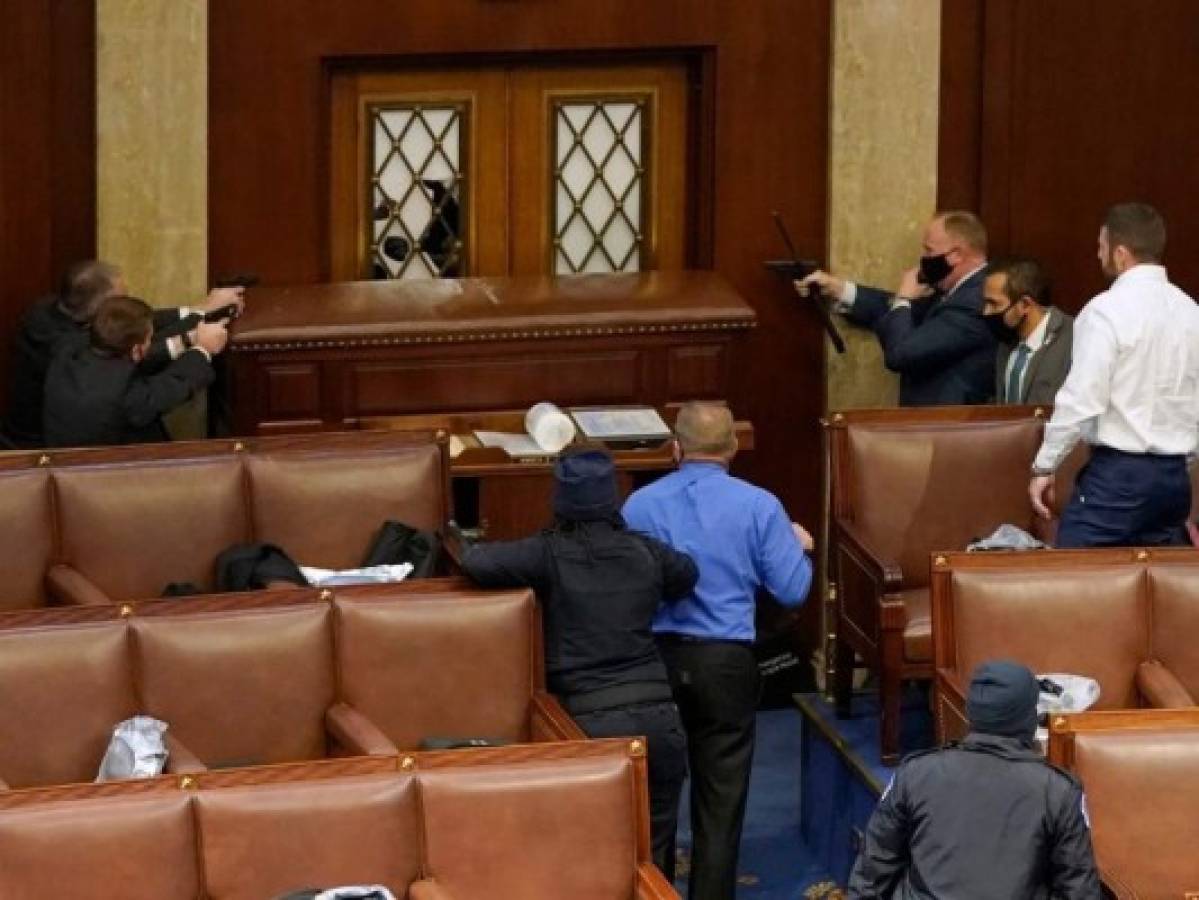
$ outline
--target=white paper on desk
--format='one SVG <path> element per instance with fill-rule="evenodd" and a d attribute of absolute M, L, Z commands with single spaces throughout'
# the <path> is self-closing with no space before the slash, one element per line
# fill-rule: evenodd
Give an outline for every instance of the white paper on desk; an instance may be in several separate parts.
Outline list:
<path fill-rule="evenodd" d="M 651 407 L 626 409 L 617 408 L 609 409 L 572 409 L 572 415 L 586 437 L 597 439 L 646 438 L 654 437 L 669 438 L 672 433 L 657 411 Z"/>
<path fill-rule="evenodd" d="M 494 447 L 502 449 L 511 457 L 515 458 L 548 455 L 548 451 L 540 446 L 529 434 L 523 434 L 476 430 L 475 435 L 481 445 L 485 447 Z"/>

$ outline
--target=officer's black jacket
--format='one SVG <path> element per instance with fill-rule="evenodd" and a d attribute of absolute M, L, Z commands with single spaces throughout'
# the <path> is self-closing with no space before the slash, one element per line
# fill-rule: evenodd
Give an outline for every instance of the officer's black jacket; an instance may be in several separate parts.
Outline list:
<path fill-rule="evenodd" d="M 87 336 L 87 323 L 74 320 L 63 309 L 56 295 L 40 298 L 23 316 L 13 343 L 8 405 L 4 425 L 5 435 L 22 448 L 43 446 L 43 398 L 46 375 L 54 355 L 64 342 Z M 156 370 L 171 360 L 164 338 L 189 331 L 201 321 L 202 316 L 194 314 L 181 318 L 179 308 L 155 310 L 153 320 L 154 338 L 146 363 Z"/>
<path fill-rule="evenodd" d="M 849 898 L 900 900 L 1084 900 L 1096 900 L 1101 896 L 1081 786 L 1071 775 L 1048 764 L 1035 750 L 1017 739 L 973 733 L 958 744 L 908 757 L 900 766 L 870 820 L 863 848 L 852 873 L 849 886 Z"/>
<path fill-rule="evenodd" d="M 619 521 L 591 521 L 556 527 L 522 540 L 475 545 L 465 555 L 461 566 L 479 584 L 490 587 L 531 587 L 537 594 L 543 609 L 547 679 L 549 690 L 565 696 L 640 682 L 668 683 L 666 673 L 651 632 L 652 617 L 662 601 L 676 599 L 691 592 L 699 574 L 691 558 L 650 537 L 626 530 Z"/>
<path fill-rule="evenodd" d="M 162 441 L 169 438 L 160 417 L 190 398 L 197 391 L 209 385 L 214 377 L 211 364 L 205 355 L 195 350 L 186 351 L 178 359 L 168 361 L 159 371 L 151 373 L 129 359 L 102 355 L 91 347 L 86 339 L 76 338 L 64 342 L 55 356 L 46 377 L 43 417 L 44 441 L 51 447 L 111 445 Z"/>

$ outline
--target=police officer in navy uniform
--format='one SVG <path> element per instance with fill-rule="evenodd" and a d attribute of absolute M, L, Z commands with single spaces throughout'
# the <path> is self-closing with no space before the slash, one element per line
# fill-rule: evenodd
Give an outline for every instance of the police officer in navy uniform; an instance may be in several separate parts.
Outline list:
<path fill-rule="evenodd" d="M 647 740 L 652 849 L 655 864 L 673 881 L 678 807 L 686 771 L 686 739 L 664 665 L 650 627 L 660 603 L 673 601 L 691 592 L 699 575 L 691 558 L 653 538 L 628 530 L 619 511 L 620 500 L 611 457 L 602 450 L 586 449 L 565 455 L 555 464 L 554 521 L 551 528 L 522 540 L 475 545 L 465 554 L 461 567 L 475 582 L 488 587 L 526 586 L 535 589 L 543 610 L 548 687 L 560 700 L 586 734 L 592 737 L 644 736 Z"/>
<path fill-rule="evenodd" d="M 1005 660 L 981 664 L 972 677 L 967 706 L 971 730 L 963 741 L 908 757 L 897 770 L 873 815 L 849 884 L 850 900 L 993 900 L 1095 900 L 1101 896 L 1082 787 L 1072 775 L 1047 763 L 1034 746 L 1039 686 L 1028 668 Z"/>

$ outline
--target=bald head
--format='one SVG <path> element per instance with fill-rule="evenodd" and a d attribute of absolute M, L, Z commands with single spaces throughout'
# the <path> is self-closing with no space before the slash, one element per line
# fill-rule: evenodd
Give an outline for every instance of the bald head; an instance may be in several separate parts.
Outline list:
<path fill-rule="evenodd" d="M 726 406 L 710 403 L 690 402 L 681 408 L 675 423 L 675 433 L 685 457 L 718 457 L 729 460 L 736 454 L 737 445 L 732 414 Z"/>

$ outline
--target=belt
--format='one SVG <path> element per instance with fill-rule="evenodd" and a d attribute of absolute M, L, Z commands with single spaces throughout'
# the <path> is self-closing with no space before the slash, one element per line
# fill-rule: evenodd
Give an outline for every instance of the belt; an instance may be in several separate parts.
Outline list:
<path fill-rule="evenodd" d="M 671 632 L 655 633 L 655 640 L 660 643 L 669 645 L 686 644 L 713 645 L 731 645 L 752 648 L 754 644 L 754 640 L 707 637 Z"/>
<path fill-rule="evenodd" d="M 1107 456 L 1116 456 L 1152 459 L 1170 461 L 1186 461 L 1186 454 L 1162 454 L 1156 453 L 1124 451 L 1110 446 L 1097 444 L 1091 446 L 1091 452 L 1096 455 Z"/>
<path fill-rule="evenodd" d="M 561 697 L 562 703 L 570 714 L 577 715 L 603 710 L 635 705 L 669 701 L 673 699 L 669 684 L 662 682 L 635 682 Z"/>

